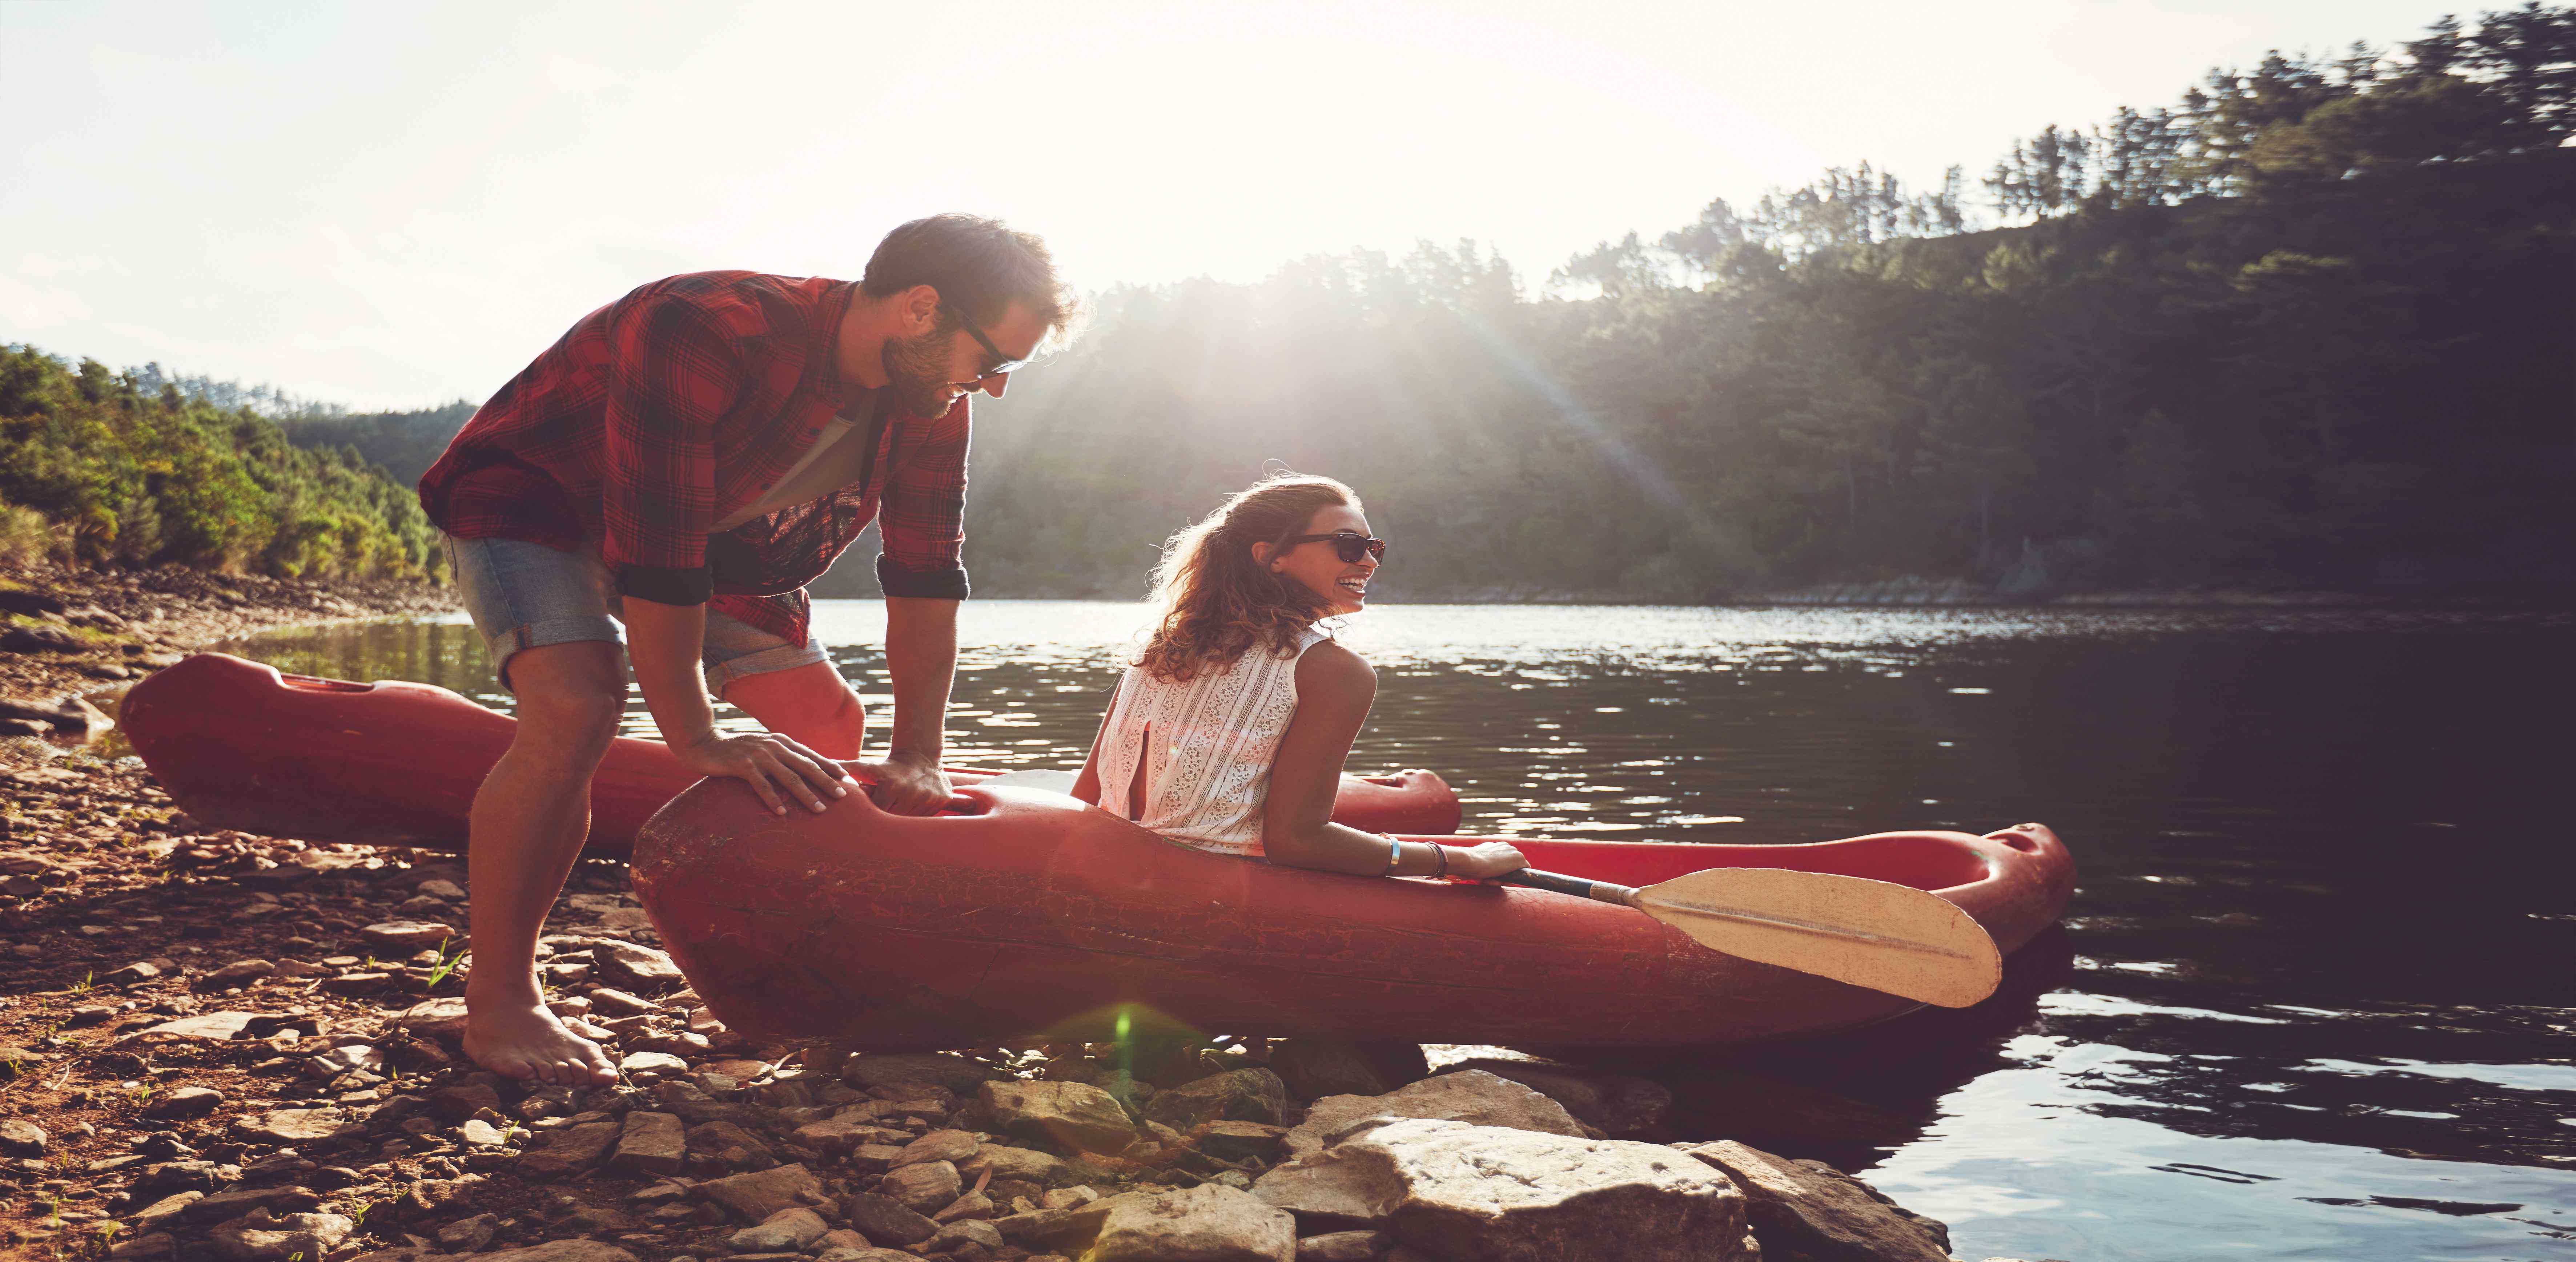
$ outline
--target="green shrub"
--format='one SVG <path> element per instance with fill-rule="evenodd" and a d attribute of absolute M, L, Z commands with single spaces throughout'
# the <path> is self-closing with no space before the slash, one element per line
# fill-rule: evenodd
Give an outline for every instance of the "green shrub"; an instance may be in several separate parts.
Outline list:
<path fill-rule="evenodd" d="M 66 559 L 71 553 L 68 536 L 54 527 L 41 512 L 18 505 L 0 503 L 0 563 L 21 566 L 40 561 Z"/>
<path fill-rule="evenodd" d="M 0 346 L 0 533 L 0 559 L 29 560 L 45 557 L 140 566 L 168 563 L 290 577 L 428 577 L 437 539 L 410 488 L 397 485 L 346 449 L 312 450 L 293 445 L 278 426 L 246 407 L 226 410 L 166 387 L 153 391 L 93 360 L 71 366 L 32 347 Z"/>

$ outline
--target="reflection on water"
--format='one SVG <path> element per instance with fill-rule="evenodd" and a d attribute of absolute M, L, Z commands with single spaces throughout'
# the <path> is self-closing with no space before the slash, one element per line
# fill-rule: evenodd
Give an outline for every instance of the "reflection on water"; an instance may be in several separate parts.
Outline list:
<path fill-rule="evenodd" d="M 1379 666 L 1380 696 L 1353 769 L 1432 766 L 1460 788 L 1475 832 L 1790 843 L 1906 826 L 1988 829 L 2038 818 L 2069 839 L 2083 871 L 2066 927 L 2015 957 L 2005 993 L 1967 1012 L 1927 1012 L 1835 1041 L 1648 1063 L 1680 1096 L 1683 1135 L 1738 1137 L 1864 1169 L 1901 1202 L 1952 1222 L 1962 1258 L 2535 1258 L 2576 1253 L 2576 885 L 2559 787 L 2576 750 L 2576 635 L 2562 616 L 2352 612 L 1758 611 L 1635 608 L 1387 606 L 1350 621 L 1346 639 Z M 1078 764 L 1139 619 L 1130 604 L 970 601 L 950 729 L 955 761 L 1022 766 Z M 263 637 L 245 651 L 293 671 L 435 682 L 504 708 L 469 626 L 381 624 Z M 884 704 L 880 605 L 824 601 L 817 629 L 861 691 Z M 651 732 L 639 701 L 629 730 Z"/>

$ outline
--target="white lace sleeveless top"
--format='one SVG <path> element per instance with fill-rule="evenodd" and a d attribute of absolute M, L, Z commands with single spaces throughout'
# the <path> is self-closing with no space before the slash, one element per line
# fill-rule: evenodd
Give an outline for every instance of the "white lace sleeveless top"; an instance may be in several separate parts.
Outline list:
<path fill-rule="evenodd" d="M 1296 669 L 1305 651 L 1328 637 L 1311 627 L 1300 635 L 1289 658 L 1254 647 L 1225 669 L 1204 671 L 1187 682 L 1160 680 L 1140 666 L 1130 666 L 1121 681 L 1100 736 L 1098 766 L 1103 808 L 1178 842 L 1208 851 L 1247 857 L 1261 857 L 1263 814 L 1273 761 L 1297 705 Z M 1128 796 L 1140 763 L 1144 767 L 1142 801 L 1131 803 Z"/>

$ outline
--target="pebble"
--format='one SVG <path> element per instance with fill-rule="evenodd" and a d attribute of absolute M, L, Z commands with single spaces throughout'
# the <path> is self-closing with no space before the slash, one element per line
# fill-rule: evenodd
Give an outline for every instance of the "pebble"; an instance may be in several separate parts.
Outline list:
<path fill-rule="evenodd" d="M 208 1088 L 191 1086 L 178 1088 L 150 1101 L 144 1109 L 144 1116 L 156 1119 L 181 1119 L 201 1117 L 212 1112 L 224 1102 L 225 1098 L 222 1092 Z"/>
<path fill-rule="evenodd" d="M 277 1110 L 247 1116 L 235 1122 L 232 1129 L 236 1137 L 247 1141 L 286 1144 L 308 1143 L 330 1137 L 342 1123 L 343 1117 L 338 1109 Z"/>
<path fill-rule="evenodd" d="M 665 1010 L 661 1005 L 614 988 L 600 987 L 591 990 L 588 994 L 591 1010 L 613 1017 L 643 1016 L 660 1013 Z"/>
<path fill-rule="evenodd" d="M 928 1162 L 963 1162 L 976 1154 L 982 1143 L 974 1133 L 962 1130 L 944 1129 L 932 1131 L 907 1145 L 889 1164 L 889 1168 L 901 1168 Z"/>
<path fill-rule="evenodd" d="M 684 984 L 685 978 L 671 957 L 661 951 L 624 941 L 609 940 L 593 945 L 591 960 L 604 975 L 653 994 Z"/>
<path fill-rule="evenodd" d="M 315 1072 L 333 1077 L 354 1071 L 381 1073 L 386 1065 L 382 1052 L 374 1046 L 365 1044 L 349 1044 L 330 1049 L 313 1057 L 309 1063 Z"/>
<path fill-rule="evenodd" d="M 0 1153 L 23 1158 L 41 1157 L 47 1148 L 48 1136 L 45 1130 L 33 1123 L 20 1118 L 0 1119 Z"/>
<path fill-rule="evenodd" d="M 245 958 L 234 962 L 203 976 L 198 983 L 202 989 L 215 989 L 243 985 L 271 976 L 277 972 L 277 964 L 265 959 Z"/>
<path fill-rule="evenodd" d="M 734 1232 L 726 1241 L 736 1253 L 801 1252 L 821 1239 L 830 1229 L 821 1217 L 808 1208 L 798 1207 L 778 1211 L 756 1225 Z"/>
<path fill-rule="evenodd" d="M 678 1056 L 663 1052 L 641 1051 L 627 1054 L 619 1063 L 620 1072 L 629 1076 L 647 1073 L 668 1076 L 684 1074 L 688 1067 L 687 1061 Z"/>
<path fill-rule="evenodd" d="M 438 947 L 441 943 L 456 938 L 458 931 L 446 923 L 415 921 L 392 921 L 368 925 L 359 932 L 370 947 L 409 954 L 419 950 Z"/>
<path fill-rule="evenodd" d="M 632 1173 L 669 1175 L 680 1170 L 687 1159 L 688 1147 L 682 1119 L 674 1114 L 636 1110 L 626 1114 L 621 1135 L 609 1164 L 611 1169 Z"/>
<path fill-rule="evenodd" d="M 803 1164 L 790 1164 L 763 1171 L 740 1174 L 700 1183 L 697 1193 L 723 1206 L 741 1221 L 758 1222 L 781 1210 L 824 1203 L 828 1200 L 818 1179 Z"/>
<path fill-rule="evenodd" d="M 478 1252 L 491 1242 L 498 1230 L 499 1220 L 497 1214 L 483 1213 L 454 1221 L 438 1228 L 435 1238 L 440 1245 L 451 1252 L 464 1253 Z"/>

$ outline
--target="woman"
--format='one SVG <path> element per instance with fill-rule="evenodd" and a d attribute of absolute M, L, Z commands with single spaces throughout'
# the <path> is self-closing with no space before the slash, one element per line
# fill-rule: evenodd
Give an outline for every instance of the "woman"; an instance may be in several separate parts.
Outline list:
<path fill-rule="evenodd" d="M 1527 866 L 1517 849 L 1502 841 L 1459 847 L 1397 840 L 1330 822 L 1343 765 L 1374 698 L 1374 674 L 1368 662 L 1315 627 L 1319 619 L 1359 612 L 1386 545 L 1371 536 L 1356 494 L 1334 479 L 1282 473 L 1238 493 L 1214 514 L 1170 539 L 1155 577 L 1161 620 L 1137 661 L 1125 673 L 1073 793 L 1183 845 L 1286 865 L 1362 875 L 1491 877 Z"/>

